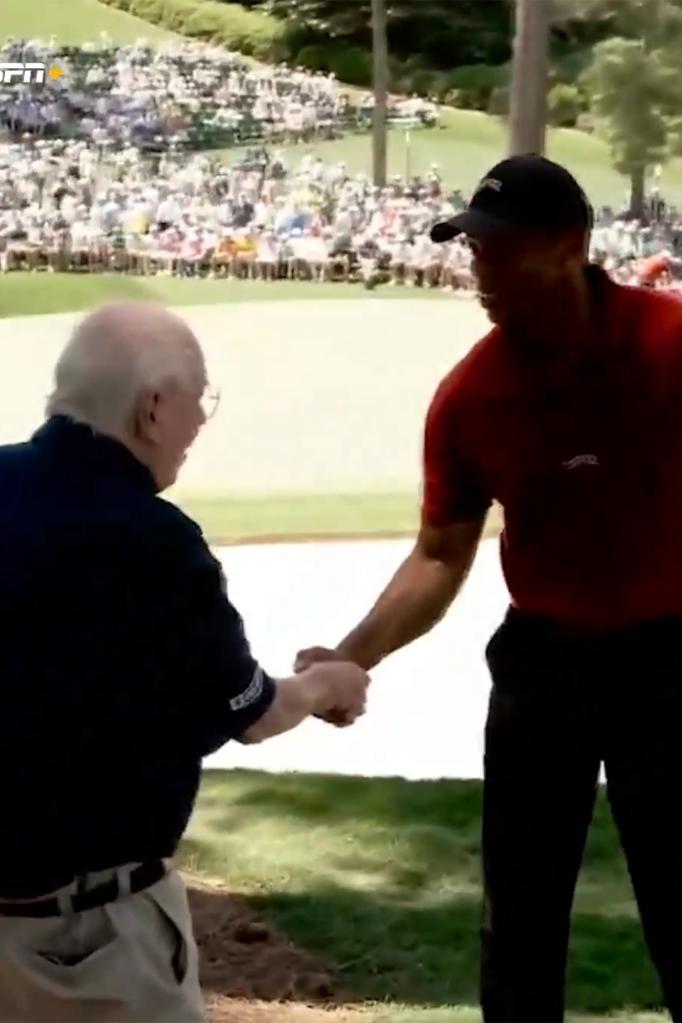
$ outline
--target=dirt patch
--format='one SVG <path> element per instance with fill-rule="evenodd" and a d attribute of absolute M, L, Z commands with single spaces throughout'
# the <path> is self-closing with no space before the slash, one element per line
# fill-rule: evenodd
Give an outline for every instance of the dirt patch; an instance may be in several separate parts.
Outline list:
<path fill-rule="evenodd" d="M 350 999 L 337 983 L 333 966 L 321 958 L 300 949 L 268 923 L 259 918 L 244 899 L 230 892 L 219 882 L 185 874 L 200 959 L 200 979 L 206 998 L 211 1023 L 345 1023 L 350 1023 L 362 1014 L 339 1008 Z"/>
<path fill-rule="evenodd" d="M 209 996 L 207 1000 L 209 1023 L 371 1023 L 371 1015 L 359 1010 L 332 1009 L 296 1004 L 268 1003 L 255 1003 L 242 1000 Z"/>

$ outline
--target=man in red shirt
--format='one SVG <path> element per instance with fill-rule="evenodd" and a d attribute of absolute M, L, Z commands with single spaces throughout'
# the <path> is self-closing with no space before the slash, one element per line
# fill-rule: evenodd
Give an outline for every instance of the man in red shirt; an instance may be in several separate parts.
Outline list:
<path fill-rule="evenodd" d="M 593 809 L 600 765 L 605 765 L 610 800 L 632 878 L 648 945 L 673 1018 L 682 1021 L 682 825 L 680 821 L 682 680 L 682 303 L 660 292 L 618 286 L 587 260 L 592 211 L 579 185 L 566 170 L 542 158 L 528 155 L 503 161 L 482 180 L 467 210 L 432 230 L 438 243 L 464 232 L 470 240 L 480 296 L 494 327 L 440 383 L 425 421 L 423 519 L 415 546 L 369 614 L 333 651 L 315 647 L 298 654 L 297 668 L 322 658 L 343 657 L 368 669 L 427 631 L 442 617 L 467 578 L 493 499 L 505 508 L 501 555 L 511 608 L 486 650 L 493 681 L 486 735 L 483 832 L 485 898 L 481 984 L 483 1014 L 486 1021 L 561 1021 L 572 896 Z"/>

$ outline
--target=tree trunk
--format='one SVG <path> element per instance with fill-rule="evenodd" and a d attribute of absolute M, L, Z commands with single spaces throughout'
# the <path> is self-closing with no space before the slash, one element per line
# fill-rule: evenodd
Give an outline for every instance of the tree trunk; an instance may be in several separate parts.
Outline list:
<path fill-rule="evenodd" d="M 509 154 L 544 153 L 547 111 L 549 30 L 551 17 L 551 0 L 516 0 L 515 13 L 515 30 L 510 115 Z"/>
<path fill-rule="evenodd" d="M 632 217 L 642 220 L 644 214 L 645 194 L 645 180 L 646 168 L 642 166 L 632 170 L 630 177 L 631 186 L 630 197 L 630 207 L 629 212 Z"/>
<path fill-rule="evenodd" d="M 382 187 L 386 184 L 387 166 L 387 99 L 388 77 L 388 53 L 386 23 L 386 0 L 372 0 L 373 69 L 374 104 L 373 119 L 373 177 L 375 186 Z"/>

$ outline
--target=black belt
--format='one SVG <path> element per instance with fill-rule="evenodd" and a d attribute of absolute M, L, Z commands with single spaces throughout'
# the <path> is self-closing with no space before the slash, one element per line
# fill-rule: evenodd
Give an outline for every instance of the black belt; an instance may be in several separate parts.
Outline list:
<path fill-rule="evenodd" d="M 25 902 L 4 902 L 0 900 L 0 917 L 48 918 L 62 915 L 64 911 L 59 899 L 52 897 L 47 899 Z M 118 879 L 115 875 L 111 880 L 102 883 L 87 891 L 74 893 L 69 901 L 72 912 L 78 913 L 102 906 L 119 898 L 120 888 Z M 134 894 L 156 883 L 166 874 L 166 868 L 162 860 L 144 863 L 130 871 L 130 893 Z"/>

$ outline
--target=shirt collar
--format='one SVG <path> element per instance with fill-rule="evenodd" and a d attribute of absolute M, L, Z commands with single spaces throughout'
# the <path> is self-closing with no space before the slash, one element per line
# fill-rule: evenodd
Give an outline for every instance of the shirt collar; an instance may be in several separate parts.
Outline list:
<path fill-rule="evenodd" d="M 90 426 L 76 421 L 65 415 L 53 415 L 31 436 L 31 443 L 57 456 L 74 458 L 87 471 L 98 474 L 119 476 L 152 493 L 158 493 L 158 487 L 150 470 L 120 441 L 100 433 Z"/>

